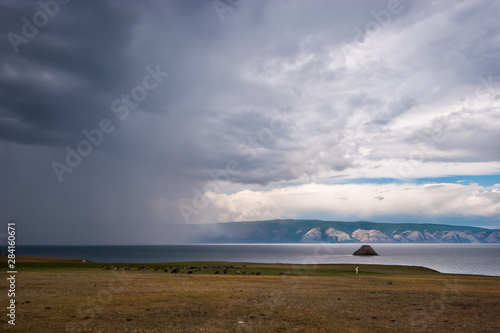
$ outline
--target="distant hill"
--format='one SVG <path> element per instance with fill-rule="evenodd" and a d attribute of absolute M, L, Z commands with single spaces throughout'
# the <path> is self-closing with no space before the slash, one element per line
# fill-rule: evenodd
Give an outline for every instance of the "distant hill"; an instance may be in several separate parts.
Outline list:
<path fill-rule="evenodd" d="M 269 220 L 269 221 L 235 222 L 200 225 L 189 225 L 193 236 L 191 241 L 202 243 L 346 243 L 350 242 L 391 243 L 500 243 L 500 229 L 495 230 L 477 227 L 444 225 L 440 224 L 407 224 L 379 223 L 364 221 L 351 222 L 339 221 L 304 220 Z"/>

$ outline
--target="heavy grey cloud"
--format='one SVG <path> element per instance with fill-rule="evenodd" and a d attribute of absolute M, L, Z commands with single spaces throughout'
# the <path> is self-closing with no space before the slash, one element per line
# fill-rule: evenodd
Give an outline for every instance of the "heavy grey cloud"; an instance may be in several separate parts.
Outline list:
<path fill-rule="evenodd" d="M 13 46 L 8 33 L 23 34 L 24 16 L 30 23 L 42 8 L 37 2 L 3 2 L 0 14 L 0 93 L 1 219 L 16 218 L 25 223 L 26 242 L 35 242 L 40 234 L 49 242 L 59 242 L 64 233 L 70 243 L 78 241 L 99 243 L 128 242 L 161 242 L 174 232 L 176 227 L 166 230 L 165 223 L 184 223 L 177 202 L 190 199 L 216 177 L 228 181 L 222 192 L 237 192 L 246 188 L 265 188 L 284 182 L 305 182 L 346 173 L 362 175 L 392 159 L 407 159 L 409 152 L 435 129 L 446 129 L 446 140 L 435 141 L 421 160 L 435 163 L 494 163 L 489 172 L 494 172 L 498 161 L 498 112 L 500 68 L 496 59 L 499 46 L 498 2 L 474 1 L 456 3 L 452 1 L 356 1 L 348 4 L 329 1 L 243 1 L 233 10 L 218 14 L 211 1 L 111 1 L 93 2 L 72 0 L 58 9 L 28 42 Z M 88 140 L 82 132 L 97 129 L 104 118 L 114 126 L 79 164 L 63 174 L 61 183 L 53 170 L 53 161 L 66 165 L 67 147 L 77 151 L 81 140 Z M 170 73 L 140 101 L 133 99 L 134 88 L 143 85 L 150 68 Z M 225 177 L 229 162 L 236 162 L 240 171 Z M 217 211 L 206 208 L 204 220 L 217 219 Z M 121 112 L 112 112 L 114 100 L 120 100 Z M 421 167 L 422 173 L 432 169 Z"/>

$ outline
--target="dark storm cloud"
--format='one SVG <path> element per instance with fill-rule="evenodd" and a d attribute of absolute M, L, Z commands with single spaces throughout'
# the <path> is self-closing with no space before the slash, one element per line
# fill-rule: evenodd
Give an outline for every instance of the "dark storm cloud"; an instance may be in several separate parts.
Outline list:
<path fill-rule="evenodd" d="M 72 1 L 62 6 L 28 42 L 13 47 L 8 33 L 22 35 L 23 17 L 32 22 L 41 7 L 37 2 L 3 2 L 0 14 L 0 156 L 1 187 L 2 219 L 15 218 L 26 222 L 26 242 L 39 242 L 36 235 L 45 235 L 47 243 L 59 241 L 61 234 L 69 234 L 68 243 L 83 237 L 89 242 L 114 243 L 113 237 L 123 242 L 162 242 L 163 238 L 174 239 L 173 230 L 151 237 L 163 222 L 183 222 L 176 203 L 183 198 L 189 200 L 217 175 L 234 191 L 251 186 L 263 188 L 273 182 L 310 180 L 321 175 L 364 167 L 360 157 L 376 160 L 399 157 L 397 151 L 406 151 L 418 132 L 431 129 L 433 122 L 450 122 L 445 113 L 413 124 L 414 113 L 442 107 L 436 102 L 445 97 L 473 94 L 478 76 L 497 78 L 498 29 L 494 3 L 413 2 L 359 1 L 347 4 L 333 1 L 243 1 L 236 9 L 224 13 L 222 21 L 211 1 Z M 495 109 L 486 116 L 461 125 L 469 134 L 460 137 L 460 127 L 449 128 L 449 140 L 434 147 L 446 156 L 431 157 L 438 161 L 451 160 L 498 161 L 494 146 L 485 144 L 498 136 L 494 130 Z M 80 142 L 87 139 L 81 132 L 99 129 L 101 120 L 109 118 L 114 126 L 79 164 L 63 174 L 61 183 L 53 170 L 54 161 L 66 166 L 67 146 L 76 151 Z M 144 77 L 157 68 L 166 76 L 134 107 L 121 101 L 113 112 L 112 103 L 144 85 Z M 229 162 L 236 161 L 241 171 L 223 178 Z M 218 212 L 207 209 L 201 213 L 206 221 L 218 218 Z M 481 140 L 472 140 L 478 130 L 484 132 Z M 464 152 L 456 156 L 450 152 L 460 148 Z M 62 230 L 51 235 L 51 229 Z"/>
<path fill-rule="evenodd" d="M 93 125 L 105 113 L 109 112 L 108 101 L 111 96 L 116 95 L 133 74 L 127 69 L 128 63 L 126 49 L 132 37 L 131 31 L 138 16 L 126 8 L 114 7 L 104 2 L 83 3 L 75 1 L 66 5 L 61 5 L 58 13 L 44 26 L 40 27 L 37 34 L 25 44 L 16 45 L 20 52 L 16 54 L 8 38 L 2 38 L 1 54 L 2 62 L 0 80 L 2 115 L 0 122 L 2 139 L 10 141 L 41 145 L 64 145 L 75 139 L 82 129 Z M 10 32 L 22 36 L 23 17 L 33 20 L 33 15 L 42 9 L 33 2 L 20 4 L 13 3 L 2 11 L 2 15 L 9 18 L 8 26 L 2 29 L 4 37 Z"/>
<path fill-rule="evenodd" d="M 168 71 L 166 58 L 161 46 L 167 44 L 160 38 L 165 35 L 155 27 L 151 37 L 151 31 L 139 31 L 141 24 L 147 24 L 147 8 L 130 3 L 74 1 L 60 7 L 59 11 L 28 43 L 19 45 L 17 55 L 6 35 L 11 32 L 21 35 L 22 17 L 30 19 L 40 8 L 34 3 L 7 3 L 2 10 L 2 27 L 0 79 L 0 136 L 3 142 L 0 152 L 2 156 L 2 176 L 2 190 L 2 207 L 2 219 L 14 218 L 26 222 L 22 227 L 20 239 L 32 243 L 115 243 L 122 238 L 134 243 L 148 242 L 151 238 L 141 237 L 141 233 L 147 234 L 144 224 L 153 223 L 150 210 L 150 197 L 186 194 L 194 185 L 189 179 L 177 177 L 182 167 L 175 162 L 182 159 L 172 142 L 181 136 L 176 131 L 176 125 L 154 128 L 155 120 L 168 112 L 168 104 L 159 88 L 156 97 L 152 92 L 130 116 L 126 121 L 120 121 L 110 109 L 111 102 L 142 82 L 148 65 L 154 69 L 158 63 L 163 71 Z M 120 130 L 108 135 L 78 167 L 66 175 L 63 183 L 58 182 L 51 167 L 53 161 L 65 162 L 65 146 L 75 147 L 83 137 L 81 131 L 95 129 L 103 118 L 110 118 Z M 189 12 L 190 4 L 170 3 L 177 10 L 171 16 Z M 190 39 L 181 37 L 167 40 L 178 48 L 190 43 Z M 163 85 L 163 95 L 179 95 L 168 82 Z M 150 36 L 147 45 L 141 45 L 140 32 Z M 158 114 L 149 118 L 137 118 L 137 114 Z M 154 242 L 166 241 L 171 236 L 167 233 Z M 173 134 L 165 138 L 163 133 L 171 129 Z M 183 83 L 177 71 L 176 84 Z M 152 177 L 161 177 L 152 184 Z M 179 33 L 170 29 L 169 35 Z"/>

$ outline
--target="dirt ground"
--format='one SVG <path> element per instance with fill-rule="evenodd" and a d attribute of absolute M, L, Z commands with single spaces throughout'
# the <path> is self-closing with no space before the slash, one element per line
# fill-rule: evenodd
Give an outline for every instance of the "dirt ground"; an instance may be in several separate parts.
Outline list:
<path fill-rule="evenodd" d="M 199 274 L 173 274 L 150 271 L 122 271 L 96 269 L 77 271 L 27 271 L 18 273 L 16 283 L 16 326 L 9 325 L 4 314 L 0 322 L 3 331 L 30 332 L 453 332 L 500 332 L 500 278 L 458 275 L 406 273 L 345 274 L 325 276 L 227 275 Z M 7 283 L 2 283 L 0 293 L 7 294 Z M 4 299 L 4 310 L 7 303 Z"/>

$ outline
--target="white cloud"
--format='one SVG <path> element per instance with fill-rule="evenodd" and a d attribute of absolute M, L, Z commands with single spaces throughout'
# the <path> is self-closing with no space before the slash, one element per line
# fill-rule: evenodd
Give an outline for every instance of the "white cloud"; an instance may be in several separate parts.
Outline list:
<path fill-rule="evenodd" d="M 374 219 L 391 216 L 396 220 L 398 216 L 414 216 L 423 218 L 448 216 L 467 217 L 471 216 L 500 218 L 500 184 L 489 187 L 485 187 L 475 184 L 467 185 L 446 183 L 430 184 L 335 184 L 331 185 L 310 183 L 302 185 L 271 189 L 266 191 L 250 190 L 244 190 L 231 194 L 217 194 L 213 192 L 206 193 L 216 211 L 220 222 L 302 217 L 317 214 L 335 219 Z"/>
<path fill-rule="evenodd" d="M 380 193 L 384 185 L 327 185 L 350 179 L 392 177 L 406 179 L 455 175 L 500 175 L 500 66 L 497 58 L 500 51 L 500 2 L 485 0 L 401 1 L 403 10 L 373 32 L 358 37 L 357 33 L 376 23 L 372 13 L 387 9 L 389 0 L 349 2 L 321 0 L 313 1 L 246 1 L 221 22 L 210 1 L 114 2 L 79 2 L 68 6 L 16 54 L 5 37 L 0 52 L 0 145 L 2 182 L 0 218 L 18 217 L 24 221 L 27 241 L 62 239 L 91 222 L 109 229 L 112 238 L 149 232 L 147 221 L 183 222 L 178 208 L 180 197 L 192 204 L 193 189 L 203 190 L 214 174 L 224 173 L 229 161 L 238 161 L 241 172 L 232 176 L 221 194 L 209 193 L 214 202 L 191 217 L 201 222 L 303 216 L 359 217 L 400 216 L 407 214 L 498 216 L 496 191 L 448 184 L 438 188 L 411 185 L 408 191 L 388 185 L 391 191 Z M 64 161 L 67 145 L 74 147 L 82 138 L 82 130 L 95 128 L 101 119 L 113 117 L 117 129 L 60 185 L 50 166 L 52 161 Z M 119 121 L 109 107 L 114 99 L 129 93 L 144 78 L 144 67 L 157 65 L 172 74 L 133 111 L 127 121 Z M 21 32 L 21 17 L 33 17 L 35 2 L 2 2 L 2 33 Z M 269 135 L 273 118 L 286 124 Z M 83 223 L 67 217 L 77 213 Z M 49 227 L 65 224 L 67 229 Z M 78 231 L 72 237 L 80 241 Z"/>
<path fill-rule="evenodd" d="M 483 41 L 497 39 L 499 34 L 498 25 L 489 19 L 481 19 L 467 11 L 491 11 L 496 4 L 469 2 L 423 3 L 413 4 L 410 12 L 392 16 L 390 23 L 379 27 L 375 33 L 368 32 L 357 39 L 355 31 L 366 31 L 365 26 L 374 17 L 352 20 L 350 33 L 340 33 L 330 40 L 323 39 L 321 22 L 311 33 L 297 33 L 295 46 L 290 53 L 271 52 L 246 54 L 242 58 L 242 66 L 236 70 L 243 84 L 261 88 L 263 94 L 277 97 L 276 101 L 290 106 L 289 120 L 292 125 L 287 128 L 287 137 L 279 140 L 291 148 L 284 157 L 278 149 L 271 149 L 270 153 L 280 157 L 280 164 L 271 159 L 266 160 L 271 169 L 287 168 L 286 180 L 316 179 L 327 174 L 351 173 L 354 178 L 356 174 L 369 174 L 371 165 L 379 162 L 383 164 L 415 158 L 414 151 L 421 161 L 418 172 L 406 177 L 454 174 L 460 169 L 461 174 L 493 174 L 498 172 L 498 163 L 487 163 L 498 160 L 498 152 L 499 88 L 495 65 L 488 60 L 495 52 L 495 47 Z M 264 37 L 263 45 L 270 41 L 274 32 Z M 231 109 L 241 107 L 240 99 Z M 246 99 L 248 106 L 252 108 L 252 99 Z M 485 86 L 484 82 L 489 80 L 494 83 Z M 429 148 L 422 153 L 422 144 Z"/>

